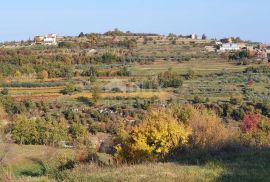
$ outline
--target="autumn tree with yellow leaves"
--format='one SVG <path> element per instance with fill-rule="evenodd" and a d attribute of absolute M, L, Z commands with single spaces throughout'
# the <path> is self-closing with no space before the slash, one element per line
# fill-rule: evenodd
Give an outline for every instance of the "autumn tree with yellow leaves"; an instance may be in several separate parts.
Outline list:
<path fill-rule="evenodd" d="M 116 147 L 117 151 L 117 157 L 123 161 L 131 163 L 140 163 L 146 161 L 155 161 L 163 158 L 172 150 L 179 147 L 183 146 L 188 142 L 188 138 L 191 133 L 191 129 L 183 124 L 178 122 L 171 112 L 167 109 L 162 109 L 158 110 L 154 110 L 150 111 L 145 118 L 142 123 L 136 126 L 128 133 L 124 129 L 119 135 L 121 141 L 121 144 Z"/>

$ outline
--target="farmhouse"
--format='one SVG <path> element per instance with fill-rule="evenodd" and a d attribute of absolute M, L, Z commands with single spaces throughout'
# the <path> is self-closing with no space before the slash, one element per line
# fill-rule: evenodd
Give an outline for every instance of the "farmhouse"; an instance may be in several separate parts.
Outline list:
<path fill-rule="evenodd" d="M 34 39 L 35 44 L 42 44 L 44 41 L 45 37 L 43 36 L 35 36 Z"/>
<path fill-rule="evenodd" d="M 236 51 L 240 50 L 240 48 L 238 44 L 226 43 L 221 45 L 219 50 L 222 52 L 231 51 Z"/>
<path fill-rule="evenodd" d="M 56 45 L 57 43 L 56 37 L 57 38 L 56 34 L 49 34 L 44 40 L 44 44 L 49 45 Z"/>
<path fill-rule="evenodd" d="M 45 37 L 46 36 L 35 36 L 34 39 L 35 44 L 39 44 L 50 45 L 57 45 L 57 35 L 55 34 L 50 34 Z"/>

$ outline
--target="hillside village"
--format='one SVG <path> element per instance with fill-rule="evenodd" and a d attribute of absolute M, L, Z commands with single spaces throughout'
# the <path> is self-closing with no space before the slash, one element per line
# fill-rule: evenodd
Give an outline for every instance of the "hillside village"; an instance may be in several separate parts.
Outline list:
<path fill-rule="evenodd" d="M 270 62 L 270 45 L 266 44 L 252 42 L 248 41 L 244 41 L 239 38 L 224 38 L 219 40 L 213 39 L 208 39 L 205 34 L 200 37 L 194 33 L 186 36 L 182 35 L 168 34 L 170 35 L 166 36 L 156 34 L 152 34 L 149 36 L 145 36 L 142 34 L 133 35 L 128 32 L 121 35 L 106 35 L 106 32 L 102 37 L 106 40 L 116 44 L 126 39 L 133 39 L 142 40 L 142 38 L 148 37 L 158 43 L 161 43 L 172 39 L 176 42 L 197 42 L 206 43 L 210 45 L 205 46 L 205 50 L 209 52 L 225 53 L 226 52 L 238 52 L 245 51 L 247 55 L 253 57 L 255 61 Z M 32 40 L 17 42 L 12 42 L 2 43 L 2 47 L 16 46 L 17 47 L 23 46 L 23 47 L 27 46 L 40 45 L 57 46 L 61 42 L 66 42 L 76 43 L 79 39 L 75 37 L 67 36 L 58 36 L 55 34 L 49 34 L 46 36 L 35 36 Z M 96 53 L 95 47 L 92 47 L 91 51 Z"/>

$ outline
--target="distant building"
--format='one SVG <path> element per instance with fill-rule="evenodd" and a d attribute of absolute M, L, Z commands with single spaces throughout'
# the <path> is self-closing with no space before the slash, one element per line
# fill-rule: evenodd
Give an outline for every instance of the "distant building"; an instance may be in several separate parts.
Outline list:
<path fill-rule="evenodd" d="M 39 44 L 50 45 L 57 45 L 57 35 L 55 34 L 50 34 L 45 37 L 46 36 L 35 36 L 34 39 L 35 44 Z"/>
<path fill-rule="evenodd" d="M 49 34 L 44 40 L 44 44 L 47 45 L 56 45 L 57 43 L 56 37 L 57 38 L 56 34 Z"/>
<path fill-rule="evenodd" d="M 43 44 L 45 37 L 43 36 L 35 36 L 34 39 L 35 44 Z"/>
<path fill-rule="evenodd" d="M 195 39 L 194 40 L 198 38 L 197 34 L 193 33 L 191 36 L 191 39 Z"/>
<path fill-rule="evenodd" d="M 221 52 L 232 51 L 236 51 L 240 50 L 240 48 L 238 44 L 226 43 L 224 44 L 222 44 L 219 49 Z"/>

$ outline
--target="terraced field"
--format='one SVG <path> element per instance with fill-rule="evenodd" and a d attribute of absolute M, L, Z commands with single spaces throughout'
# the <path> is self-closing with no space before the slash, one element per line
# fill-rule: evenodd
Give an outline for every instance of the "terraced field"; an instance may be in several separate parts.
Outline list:
<path fill-rule="evenodd" d="M 180 63 L 172 62 L 160 62 L 154 63 L 150 65 L 135 65 L 129 68 L 132 74 L 137 76 L 140 75 L 148 76 L 151 75 L 155 75 L 161 72 L 167 71 L 170 68 L 179 74 L 186 74 L 188 70 L 192 70 L 196 72 L 196 74 L 202 75 L 211 74 L 209 73 L 230 72 L 240 72 L 246 69 L 247 66 L 237 66 L 223 61 L 219 62 L 219 61 L 214 60 L 212 61 L 193 61 Z"/>

